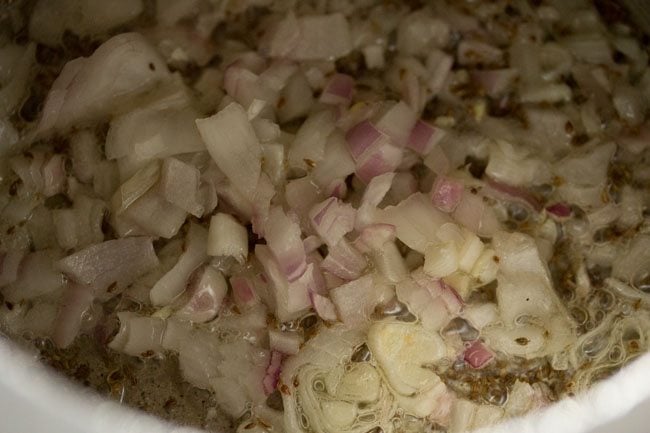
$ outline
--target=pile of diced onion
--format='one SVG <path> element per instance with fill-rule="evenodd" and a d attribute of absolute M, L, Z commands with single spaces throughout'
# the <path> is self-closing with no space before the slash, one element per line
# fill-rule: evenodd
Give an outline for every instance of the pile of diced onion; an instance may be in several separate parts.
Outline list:
<path fill-rule="evenodd" d="M 536 7 L 524 2 L 423 2 L 422 8 L 410 9 L 406 2 L 157 0 L 154 24 L 132 25 L 145 13 L 143 1 L 60 0 L 56 5 L 39 0 L 25 24 L 18 15 L 8 19 L 15 28 L 27 27 L 31 42 L 19 44 L 0 34 L 0 283 L 2 328 L 14 336 L 50 338 L 60 349 L 70 347 L 84 335 L 132 357 L 177 356 L 184 380 L 214 392 L 221 408 L 239 422 L 240 432 L 415 432 L 432 425 L 459 433 L 545 406 L 553 396 L 547 384 L 517 380 L 499 404 L 482 403 L 446 386 L 446 369 L 490 369 L 494 364 L 547 359 L 553 369 L 579 375 L 578 388 L 589 386 L 599 365 L 619 366 L 636 355 L 626 344 L 632 331 L 639 350 L 646 350 L 650 317 L 650 231 L 647 208 L 650 198 L 650 125 L 646 121 L 650 89 L 647 51 L 630 25 L 605 23 L 591 3 L 548 1 Z M 29 94 L 43 47 L 59 47 L 67 33 L 105 40 L 90 56 L 68 59 L 49 89 L 35 122 L 24 122 L 17 113 Z M 562 283 L 548 270 L 562 245 L 571 281 Z M 573 306 L 605 313 L 591 328 L 577 318 Z M 593 304 L 596 291 L 617 300 L 610 309 Z M 559 298 L 559 285 L 570 287 L 570 299 Z M 606 274 L 596 282 L 595 268 Z"/>

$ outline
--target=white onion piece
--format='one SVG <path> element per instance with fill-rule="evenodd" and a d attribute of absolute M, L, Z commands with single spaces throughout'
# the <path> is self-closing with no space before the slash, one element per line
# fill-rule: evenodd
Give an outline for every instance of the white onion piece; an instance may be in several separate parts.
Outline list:
<path fill-rule="evenodd" d="M 261 172 L 261 147 L 244 109 L 239 104 L 231 103 L 212 117 L 204 119 L 197 119 L 196 123 L 202 138 L 206 145 L 210 154 L 217 165 L 237 189 L 250 199 L 254 198 Z"/>
<path fill-rule="evenodd" d="M 269 343 L 270 349 L 287 355 L 293 355 L 297 354 L 304 340 L 304 338 L 297 332 L 281 331 L 273 329 L 269 329 Z"/>
<path fill-rule="evenodd" d="M 424 272 L 435 278 L 440 278 L 445 277 L 453 273 L 458 269 L 459 263 L 459 255 L 457 247 L 454 243 L 449 242 L 441 244 L 433 244 L 428 247 L 425 253 L 425 261 L 423 267 Z"/>
<path fill-rule="evenodd" d="M 363 52 L 365 64 L 370 69 L 381 69 L 385 67 L 384 48 L 383 46 L 376 44 L 372 44 L 374 45 L 369 45 L 363 48 L 362 52 Z"/>
<path fill-rule="evenodd" d="M 431 51 L 427 57 L 426 63 L 428 72 L 430 70 L 430 75 L 427 80 L 427 86 L 428 90 L 434 96 L 439 94 L 444 87 L 449 77 L 454 61 L 453 57 L 441 50 L 435 50 Z"/>
<path fill-rule="evenodd" d="M 154 251 L 151 238 L 145 237 L 133 237 L 106 241 L 102 243 L 93 245 L 64 258 L 58 262 L 59 269 L 79 283 L 91 286 L 95 294 L 109 297 L 114 295 L 141 276 L 158 266 L 159 262 Z"/>
<path fill-rule="evenodd" d="M 435 179 L 435 181 L 431 192 L 433 204 L 439 209 L 445 212 L 449 213 L 455 210 L 462 198 L 464 187 L 462 183 L 451 178 L 440 176 Z"/>
<path fill-rule="evenodd" d="M 228 95 L 235 101 L 250 110 L 252 110 L 257 100 L 259 105 L 257 109 L 259 113 L 268 112 L 271 106 L 275 106 L 279 97 L 278 93 L 264 83 L 257 74 L 252 72 L 239 62 L 235 62 L 225 70 L 223 85 Z M 256 116 L 249 116 L 251 119 Z"/>
<path fill-rule="evenodd" d="M 568 183 L 572 185 L 591 186 L 599 185 L 603 183 L 607 175 L 607 169 L 616 149 L 616 145 L 611 142 L 593 146 L 585 146 L 574 152 L 568 155 L 553 166 L 554 172 Z"/>
<path fill-rule="evenodd" d="M 335 197 L 331 197 L 323 202 L 316 205 L 309 213 L 312 226 L 318 235 L 329 245 L 333 246 L 337 244 L 345 234 L 350 232 L 354 229 L 356 210 L 350 205 L 342 202 Z"/>
<path fill-rule="evenodd" d="M 179 309 L 174 313 L 174 317 L 184 320 L 188 320 L 195 323 L 202 323 L 207 322 L 215 318 L 219 312 L 228 289 L 227 283 L 221 272 L 209 265 L 200 271 L 199 275 L 188 290 L 190 294 L 189 300 Z"/>
<path fill-rule="evenodd" d="M 292 180 L 288 182 L 285 188 L 285 198 L 289 206 L 300 218 L 303 229 L 310 227 L 309 218 L 308 214 L 312 207 L 325 198 L 322 194 L 319 189 L 309 177 L 304 177 Z"/>
<path fill-rule="evenodd" d="M 367 120 L 365 120 L 350 128 L 347 132 L 345 137 L 349 147 L 350 152 L 355 161 L 358 161 L 367 149 L 371 148 L 376 143 L 387 140 L 386 135 L 381 132 L 374 124 Z"/>
<path fill-rule="evenodd" d="M 438 47 L 444 47 L 448 42 L 450 31 L 449 25 L 445 21 L 432 17 L 423 10 L 419 10 L 410 14 L 400 21 L 397 31 L 397 45 L 400 52 L 407 54 L 423 54 L 427 52 L 431 45 Z"/>
<path fill-rule="evenodd" d="M 446 134 L 445 130 L 432 125 L 419 119 L 412 128 L 407 144 L 407 146 L 416 152 L 421 155 L 428 155 L 434 147 L 443 139 Z"/>
<path fill-rule="evenodd" d="M 234 257 L 241 265 L 245 262 L 248 255 L 248 235 L 245 227 L 235 220 L 231 215 L 220 212 L 211 217 L 207 245 L 207 254 L 211 256 L 229 256 Z"/>
<path fill-rule="evenodd" d="M 34 192 L 42 192 L 44 186 L 44 182 L 42 174 L 43 165 L 46 157 L 44 153 L 39 151 L 35 151 L 28 154 L 17 155 L 9 159 L 9 165 L 11 168 L 20 178 L 25 187 Z"/>
<path fill-rule="evenodd" d="M 216 45 L 209 37 L 205 37 L 195 28 L 188 26 L 178 25 L 176 26 L 158 26 L 146 29 L 143 33 L 158 49 L 165 58 L 168 64 L 175 67 L 183 67 L 192 62 L 201 67 L 205 67 L 215 55 L 217 51 Z"/>
<path fill-rule="evenodd" d="M 316 112 L 309 116 L 301 126 L 292 142 L 288 152 L 288 161 L 289 167 L 307 170 L 313 165 L 319 163 L 324 157 L 328 137 L 335 128 L 335 111 L 328 109 Z"/>
<path fill-rule="evenodd" d="M 464 193 L 452 215 L 455 220 L 464 226 L 469 230 L 482 236 L 491 237 L 499 228 L 499 223 L 493 209 L 486 204 L 481 196 L 471 193 Z"/>
<path fill-rule="evenodd" d="M 123 212 L 136 201 L 141 197 L 157 183 L 160 176 L 160 165 L 158 160 L 152 162 L 136 172 L 133 176 L 123 183 L 113 196 L 112 200 L 113 210 L 114 214 L 119 214 Z"/>
<path fill-rule="evenodd" d="M 152 188 L 143 195 L 119 215 L 112 214 L 115 220 L 120 219 L 131 229 L 135 226 L 135 232 L 149 234 L 166 238 L 174 237 L 185 221 L 187 214 L 185 211 L 173 205 L 160 196 L 159 192 Z M 121 236 L 127 236 L 128 232 L 120 232 L 119 226 L 114 226 Z"/>
<path fill-rule="evenodd" d="M 281 270 L 286 276 L 289 281 L 294 281 L 302 275 L 306 268 L 306 257 L 304 247 L 301 238 L 301 230 L 299 224 L 289 215 L 285 214 L 281 207 L 276 207 L 271 208 L 265 226 L 264 231 L 267 244 L 274 256 Z"/>
<path fill-rule="evenodd" d="M 0 253 L 0 288 L 14 282 L 18 277 L 19 267 L 26 254 L 24 251 L 18 250 L 11 250 L 6 252 Z"/>
<path fill-rule="evenodd" d="M 346 188 L 345 183 L 345 179 L 355 171 L 355 163 L 350 154 L 343 134 L 335 130 L 328 138 L 325 147 L 323 159 L 316 165 L 311 174 L 313 180 L 325 194 L 342 198 L 346 195 L 343 190 L 341 193 L 337 194 L 337 188 Z"/>
<path fill-rule="evenodd" d="M 199 191 L 200 173 L 198 169 L 175 158 L 166 158 L 163 162 L 160 174 L 160 178 L 159 189 L 163 198 L 174 205 L 199 218 L 204 212 L 203 206 L 200 204 L 198 195 Z"/>
<path fill-rule="evenodd" d="M 120 328 L 117 334 L 108 345 L 108 347 L 119 352 L 134 356 L 146 356 L 150 353 L 160 353 L 163 349 L 162 343 L 165 330 L 165 321 L 159 318 L 140 316 L 132 312 L 119 312 L 118 317 L 120 324 Z"/>
<path fill-rule="evenodd" d="M 76 35 L 82 36 L 97 35 L 129 22 L 142 13 L 144 6 L 142 0 L 119 0 L 109 5 L 102 2 L 97 2 L 86 0 L 63 0 L 57 4 L 56 10 L 52 10 L 49 6 L 49 2 L 40 0 L 36 5 L 30 17 L 29 28 L 29 35 L 39 42 L 52 46 L 59 45 L 65 30 L 70 30 Z"/>
<path fill-rule="evenodd" d="M 372 275 L 369 274 L 335 288 L 330 291 L 330 297 L 336 308 L 338 316 L 343 323 L 350 327 L 354 327 L 362 325 L 369 320 L 370 316 L 377 305 L 388 300 L 392 296 L 393 292 L 390 287 L 375 280 Z"/>
<path fill-rule="evenodd" d="M 369 252 L 372 250 L 379 250 L 383 247 L 385 243 L 395 241 L 396 229 L 394 225 L 388 224 L 370 224 L 361 230 L 358 237 L 354 242 L 356 248 L 363 253 Z"/>
<path fill-rule="evenodd" d="M 86 195 L 80 195 L 75 198 L 73 209 L 59 209 L 52 211 L 52 219 L 58 244 L 65 250 L 74 248 L 85 247 L 91 244 L 99 243 L 104 240 L 104 235 L 102 231 L 102 224 L 107 209 L 105 204 L 102 200 L 88 198 Z"/>
<path fill-rule="evenodd" d="M 351 101 L 354 88 L 354 79 L 349 75 L 337 73 L 332 76 L 326 85 L 320 97 L 320 102 L 335 105 L 348 105 Z"/>
<path fill-rule="evenodd" d="M 36 48 L 35 44 L 31 43 L 24 50 L 20 58 L 11 72 L 11 78 L 0 90 L 0 118 L 6 117 L 13 113 L 24 98 L 29 82 L 31 76 L 30 71 L 34 63 Z M 3 56 L 6 54 L 0 52 Z"/>
<path fill-rule="evenodd" d="M 438 331 L 452 318 L 450 311 L 446 302 L 441 297 L 441 291 L 439 283 L 433 283 L 426 285 L 420 285 L 411 278 L 403 280 L 396 285 L 396 294 L 398 299 L 409 307 L 409 310 L 419 318 L 424 328 L 433 331 Z"/>
<path fill-rule="evenodd" d="M 60 258 L 60 252 L 53 250 L 41 250 L 26 255 L 19 265 L 18 276 L 16 280 L 2 290 L 5 300 L 15 303 L 36 298 L 43 295 L 56 293 L 64 284 L 64 278 L 60 271 L 56 268 L 56 260 Z"/>
<path fill-rule="evenodd" d="M 73 170 L 76 177 L 81 181 L 86 183 L 91 182 L 95 173 L 95 167 L 101 160 L 101 154 L 98 140 L 94 133 L 89 130 L 82 130 L 73 134 L 70 138 L 70 149 L 73 166 Z"/>
<path fill-rule="evenodd" d="M 66 286 L 62 295 L 52 335 L 52 339 L 57 346 L 61 348 L 65 348 L 71 345 L 81 329 L 84 316 L 92 304 L 94 297 L 92 288 L 84 285 L 73 282 L 69 282 Z"/>
<path fill-rule="evenodd" d="M 417 113 L 402 100 L 386 109 L 384 113 L 378 117 L 375 123 L 375 127 L 389 137 L 393 145 L 400 147 L 404 147 L 408 141 L 412 130 L 417 121 Z"/>
<path fill-rule="evenodd" d="M 278 119 L 282 122 L 287 122 L 308 114 L 313 102 L 313 93 L 308 81 L 302 72 L 298 72 L 289 79 L 286 85 L 282 90 L 280 100 L 284 102 L 278 106 L 277 111 Z"/>
<path fill-rule="evenodd" d="M 42 169 L 43 183 L 43 195 L 46 197 L 50 197 L 63 191 L 64 191 L 66 183 L 65 162 L 65 157 L 60 154 L 55 154 L 44 164 Z"/>
<path fill-rule="evenodd" d="M 315 15 L 296 17 L 291 11 L 287 17 L 267 33 L 264 38 L 267 42 L 266 49 L 270 57 L 285 57 L 297 60 L 327 60 L 339 58 L 347 54 L 352 48 L 352 44 L 349 27 L 345 16 L 339 13 L 327 15 Z"/>
<path fill-rule="evenodd" d="M 450 221 L 449 217 L 435 208 L 424 194 L 416 193 L 411 196 L 397 205 L 385 208 L 376 218 L 376 222 L 386 223 L 395 226 L 397 237 L 409 247 L 419 252 L 424 254 L 429 243 L 436 242 L 438 239 L 436 234 L 440 226 Z"/>
<path fill-rule="evenodd" d="M 100 46 L 89 58 L 80 58 L 67 63 L 48 94 L 38 128 L 38 135 L 43 136 L 51 133 L 54 129 L 65 130 L 80 123 L 101 119 L 121 111 L 126 107 L 131 107 L 137 98 L 169 78 L 169 73 L 165 64 L 158 54 L 144 39 L 141 35 L 134 33 L 125 33 L 113 37 Z"/>
<path fill-rule="evenodd" d="M 352 280 L 358 278 L 367 266 L 367 262 L 361 253 L 348 242 L 345 238 L 341 238 L 339 242 L 335 245 L 331 245 L 327 255 L 321 264 L 321 268 L 342 279 L 347 280 Z"/>
<path fill-rule="evenodd" d="M 106 140 L 105 149 L 107 159 L 114 159 L 128 156 L 137 161 L 144 161 L 154 158 L 163 158 L 174 155 L 205 150 L 205 146 L 196 128 L 195 121 L 200 115 L 198 111 L 190 107 L 176 107 L 177 103 L 173 103 L 171 107 L 162 108 L 155 106 L 136 109 L 116 117 L 111 122 Z M 182 101 L 177 105 L 185 105 Z"/>
<path fill-rule="evenodd" d="M 282 322 L 294 319 L 302 314 L 310 308 L 311 304 L 308 287 L 302 283 L 290 284 L 276 262 L 271 251 L 267 246 L 258 244 L 255 248 L 255 254 L 258 259 L 264 268 L 266 276 L 270 283 L 272 298 L 275 309 L 275 316 Z"/>
<path fill-rule="evenodd" d="M 257 291 L 258 291 L 253 277 L 245 275 L 236 275 L 230 278 L 230 284 L 232 288 L 232 297 L 236 305 L 242 309 L 246 309 L 259 303 L 259 297 Z"/>
<path fill-rule="evenodd" d="M 183 251 L 177 262 L 172 269 L 163 276 L 152 288 L 150 292 L 150 297 L 151 301 L 154 306 L 163 306 L 168 305 L 185 290 L 189 277 L 194 270 L 207 259 L 207 241 L 208 233 L 203 227 L 195 224 L 190 224 L 185 241 Z"/>
<path fill-rule="evenodd" d="M 376 176 L 369 182 L 364 191 L 360 205 L 357 214 L 355 225 L 358 230 L 370 224 L 377 218 L 378 210 L 377 208 L 388 192 L 391 188 L 395 173 L 390 172 Z"/>
<path fill-rule="evenodd" d="M 397 283 L 408 276 L 408 270 L 405 262 L 399 250 L 394 242 L 390 241 L 383 244 L 381 248 L 373 250 L 370 255 L 375 267 L 382 276 L 392 283 Z"/>
<path fill-rule="evenodd" d="M 434 173 L 438 175 L 442 175 L 446 174 L 450 171 L 451 167 L 451 163 L 449 159 L 443 150 L 439 146 L 435 146 L 426 156 L 423 161 L 426 167 L 430 169 Z"/>
<path fill-rule="evenodd" d="M 317 313 L 320 318 L 326 321 L 331 322 L 337 321 L 338 317 L 335 306 L 330 299 L 324 296 L 320 295 L 316 293 L 312 295 L 312 302 L 314 309 Z"/>

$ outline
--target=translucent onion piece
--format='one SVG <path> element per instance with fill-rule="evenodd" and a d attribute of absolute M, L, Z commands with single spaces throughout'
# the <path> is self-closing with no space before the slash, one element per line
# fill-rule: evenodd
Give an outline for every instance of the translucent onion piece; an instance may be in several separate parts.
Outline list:
<path fill-rule="evenodd" d="M 392 295 L 392 290 L 387 286 L 375 280 L 372 275 L 366 275 L 358 279 L 347 283 L 335 288 L 330 291 L 330 296 L 338 312 L 338 315 L 343 323 L 351 327 L 360 326 L 369 320 L 371 314 L 377 305 L 388 300 Z"/>
<path fill-rule="evenodd" d="M 352 44 L 349 27 L 346 19 L 342 14 L 338 13 L 327 15 L 316 15 L 297 17 L 291 11 L 286 18 L 282 21 L 265 36 L 268 44 L 268 54 L 272 57 L 286 57 L 296 60 L 326 60 L 339 58 L 347 54 L 352 48 Z"/>
<path fill-rule="evenodd" d="M 79 283 L 92 286 L 95 294 L 109 297 L 116 294 L 136 279 L 159 265 L 159 261 L 154 251 L 151 238 L 145 237 L 132 237 L 128 238 L 107 241 L 93 245 L 64 258 L 58 262 L 59 269 Z"/>
<path fill-rule="evenodd" d="M 210 266 L 206 266 L 199 275 L 194 277 L 196 279 L 188 290 L 191 293 L 189 299 L 182 308 L 175 312 L 174 316 L 180 319 L 188 320 L 197 323 L 202 323 L 214 319 L 220 310 L 228 289 L 227 283 L 221 272 Z"/>
<path fill-rule="evenodd" d="M 207 147 L 210 154 L 217 165 L 237 189 L 250 199 L 254 197 L 261 171 L 261 148 L 254 131 L 242 106 L 236 103 L 231 103 L 212 117 L 204 119 L 197 119 L 196 124 L 200 134 Z"/>
<path fill-rule="evenodd" d="M 214 256 L 229 256 L 234 257 L 241 265 L 245 262 L 248 255 L 248 235 L 245 227 L 235 220 L 231 215 L 220 212 L 211 217 L 207 245 L 207 254 Z"/>
<path fill-rule="evenodd" d="M 137 98 L 169 78 L 169 73 L 164 62 L 156 51 L 138 33 L 125 33 L 113 37 L 100 46 L 90 57 L 76 59 L 66 64 L 50 90 L 46 99 L 42 117 L 38 126 L 38 134 L 42 136 L 50 133 L 53 129 L 65 130 L 76 124 L 104 118 L 111 114 L 118 113 L 126 107 L 130 107 Z"/>
<path fill-rule="evenodd" d="M 195 224 L 190 224 L 184 245 L 183 252 L 174 267 L 159 280 L 152 288 L 150 292 L 150 297 L 151 301 L 154 306 L 163 306 L 168 305 L 185 290 L 190 275 L 198 266 L 204 262 L 207 257 L 207 241 L 208 233 L 203 227 Z"/>

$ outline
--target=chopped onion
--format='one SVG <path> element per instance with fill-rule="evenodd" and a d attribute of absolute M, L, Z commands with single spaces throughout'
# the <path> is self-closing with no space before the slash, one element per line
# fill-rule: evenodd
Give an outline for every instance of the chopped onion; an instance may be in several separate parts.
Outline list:
<path fill-rule="evenodd" d="M 443 139 L 446 134 L 444 130 L 421 120 L 418 120 L 413 127 L 410 134 L 407 144 L 407 146 L 419 154 L 424 155 L 429 154 L 436 145 Z"/>
<path fill-rule="evenodd" d="M 279 352 L 286 355 L 293 355 L 297 354 L 303 341 L 302 336 L 296 332 L 280 331 L 271 329 L 269 332 L 269 345 L 272 351 Z"/>
<path fill-rule="evenodd" d="M 102 298 L 114 296 L 131 283 L 141 276 L 158 266 L 159 262 L 154 251 L 151 238 L 145 237 L 133 237 L 129 238 L 111 240 L 90 246 L 62 259 L 58 263 L 59 269 L 79 283 L 91 286 L 94 293 Z"/>
<path fill-rule="evenodd" d="M 298 283 L 294 284 L 290 284 L 286 277 L 280 269 L 269 247 L 258 244 L 255 248 L 255 254 L 263 267 L 267 278 L 269 282 L 276 316 L 281 321 L 287 321 L 300 316 L 311 306 L 311 301 L 309 298 L 309 291 L 306 285 Z"/>
<path fill-rule="evenodd" d="M 442 211 L 449 213 L 454 211 L 460 202 L 462 197 L 464 188 L 462 183 L 453 179 L 447 177 L 439 176 L 434 183 L 432 190 L 432 201 L 435 206 Z"/>
<path fill-rule="evenodd" d="M 371 314 L 377 305 L 388 300 L 392 294 L 392 290 L 387 286 L 376 282 L 371 275 L 366 275 L 335 288 L 330 291 L 330 297 L 335 306 L 341 321 L 346 325 L 350 327 L 358 326 L 369 320 Z"/>
<path fill-rule="evenodd" d="M 155 50 L 138 33 L 125 33 L 113 37 L 103 44 L 89 58 L 78 58 L 66 64 L 61 74 L 55 81 L 46 99 L 42 117 L 38 126 L 38 134 L 42 136 L 50 133 L 54 130 L 66 130 L 75 125 L 105 118 L 109 115 L 120 112 L 126 107 L 130 107 L 137 98 L 169 78 L 169 73 L 164 62 Z"/>
<path fill-rule="evenodd" d="M 366 261 L 362 254 L 358 251 L 343 237 L 336 245 L 331 245 L 328 254 L 323 261 L 321 265 L 323 269 L 340 278 L 346 280 L 352 280 L 359 277 L 367 265 Z"/>
<path fill-rule="evenodd" d="M 203 207 L 199 202 L 198 192 L 199 192 L 200 173 L 197 168 L 182 162 L 175 158 L 166 158 L 163 162 L 160 176 L 160 189 L 162 195 L 167 201 L 193 215 L 199 217 L 203 214 Z"/>
<path fill-rule="evenodd" d="M 327 104 L 339 105 L 347 105 L 351 102 L 353 89 L 354 89 L 354 80 L 351 76 L 344 74 L 335 74 L 330 79 L 323 90 L 320 99 L 320 101 Z"/>
<path fill-rule="evenodd" d="M 209 265 L 200 270 L 199 275 L 194 277 L 195 281 L 193 281 L 188 289 L 190 296 L 185 305 L 175 312 L 174 316 L 180 319 L 187 320 L 196 323 L 202 323 L 207 322 L 215 318 L 220 310 L 228 288 L 226 281 L 221 272 Z"/>
<path fill-rule="evenodd" d="M 289 282 L 295 281 L 305 272 L 306 266 L 306 256 L 301 237 L 300 225 L 279 207 L 273 207 L 266 222 L 264 231 L 267 244 L 279 266 Z"/>
<path fill-rule="evenodd" d="M 420 193 L 416 193 L 411 196 L 397 205 L 385 208 L 376 219 L 376 222 L 384 223 L 393 225 L 396 229 L 396 236 L 409 247 L 419 252 L 424 254 L 429 244 L 438 240 L 436 233 L 441 225 L 450 221 L 447 215 L 437 210 L 426 196 Z"/>
<path fill-rule="evenodd" d="M 248 236 L 245 228 L 230 215 L 221 212 L 211 216 L 207 245 L 207 254 L 213 256 L 227 256 L 234 257 L 241 265 L 245 262 L 248 255 Z"/>
<path fill-rule="evenodd" d="M 183 251 L 177 262 L 170 271 L 165 274 L 151 289 L 150 294 L 151 303 L 155 306 L 163 306 L 168 305 L 186 289 L 188 279 L 193 271 L 207 259 L 207 243 L 208 233 L 203 227 L 195 224 L 190 224 L 185 241 Z"/>
<path fill-rule="evenodd" d="M 118 333 L 108 345 L 109 348 L 132 356 L 146 356 L 147 353 L 160 353 L 163 349 L 162 343 L 165 330 L 165 321 L 160 318 L 140 316 L 132 312 L 118 312 L 118 318 L 120 323 L 120 327 Z"/>
<path fill-rule="evenodd" d="M 353 230 L 356 212 L 350 205 L 341 203 L 337 198 L 331 197 L 325 201 L 316 205 L 310 212 L 310 219 L 312 226 L 316 232 L 328 245 L 333 246 L 337 244 L 343 236 Z"/>
<path fill-rule="evenodd" d="M 210 154 L 219 168 L 228 178 L 237 189 L 250 199 L 254 198 L 261 172 L 261 147 L 244 109 L 238 104 L 232 103 L 210 118 L 197 120 L 196 124 L 200 134 L 207 147 Z"/>
<path fill-rule="evenodd" d="M 11 250 L 0 254 L 1 259 L 0 262 L 0 287 L 2 287 L 12 283 L 17 280 L 19 273 L 19 267 L 25 256 L 25 252 L 18 250 Z"/>
<path fill-rule="evenodd" d="M 347 54 L 352 48 L 352 44 L 349 27 L 346 19 L 342 14 L 338 13 L 327 15 L 313 15 L 296 18 L 291 11 L 284 19 L 263 38 L 267 41 L 268 55 L 272 57 L 285 57 L 297 60 L 327 60 L 339 58 Z"/>
<path fill-rule="evenodd" d="M 379 116 L 375 123 L 376 128 L 390 138 L 392 144 L 399 147 L 404 147 L 409 140 L 411 133 L 417 121 L 417 113 L 403 101 L 401 101 L 385 109 L 384 113 Z"/>
<path fill-rule="evenodd" d="M 59 307 L 52 338 L 54 342 L 58 347 L 63 348 L 69 347 L 81 330 L 83 320 L 94 299 L 93 289 L 87 286 L 73 282 L 69 282 L 66 286 L 63 293 Z"/>
<path fill-rule="evenodd" d="M 433 277 L 438 278 L 445 277 L 453 273 L 458 269 L 459 263 L 458 251 L 456 245 L 450 242 L 443 244 L 433 244 L 426 249 L 425 256 L 425 260 L 423 268 L 424 272 Z"/>
<path fill-rule="evenodd" d="M 335 306 L 330 299 L 316 293 L 312 295 L 312 303 L 315 310 L 320 318 L 326 321 L 333 322 L 338 320 L 338 317 Z"/>
<path fill-rule="evenodd" d="M 307 170 L 312 165 L 321 161 L 324 157 L 325 147 L 329 136 L 335 128 L 335 120 L 334 111 L 327 109 L 315 113 L 309 116 L 299 129 L 291 145 L 288 155 L 288 162 L 291 167 Z"/>

